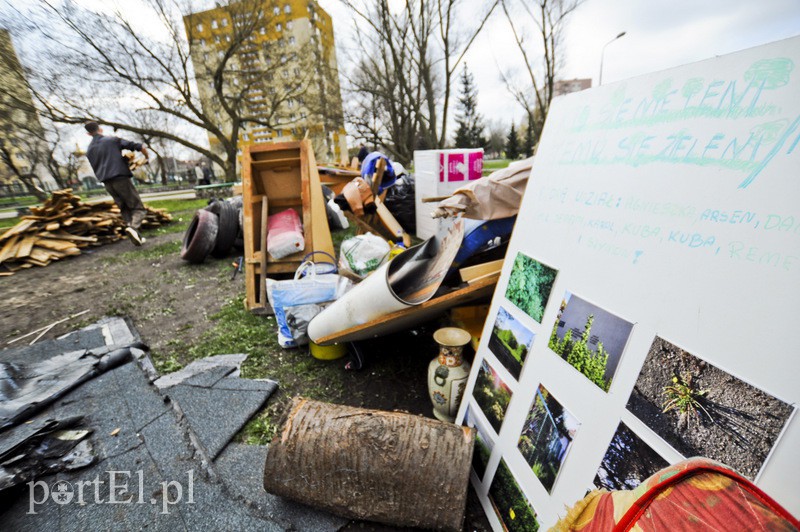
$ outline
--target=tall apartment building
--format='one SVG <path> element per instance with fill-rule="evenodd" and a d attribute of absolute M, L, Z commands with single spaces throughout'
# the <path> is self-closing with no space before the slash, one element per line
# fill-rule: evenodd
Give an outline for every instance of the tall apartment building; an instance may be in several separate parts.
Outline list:
<path fill-rule="evenodd" d="M 570 80 L 559 80 L 555 82 L 553 92 L 554 96 L 560 96 L 575 92 L 581 91 L 586 89 L 591 88 L 591 78 L 577 78 Z"/>
<path fill-rule="evenodd" d="M 36 177 L 34 184 L 45 190 L 53 190 L 57 188 L 57 183 L 44 166 L 42 161 L 31 160 L 31 153 L 41 158 L 44 151 L 43 141 L 44 133 L 38 114 L 33 110 L 33 102 L 15 49 L 10 34 L 7 30 L 0 28 L 0 97 L 0 141 L 9 151 L 14 165 L 24 174 L 33 173 Z M 8 191 L 16 193 L 24 192 L 25 188 L 12 171 L 4 162 L 0 161 L 0 184 Z"/>
<path fill-rule="evenodd" d="M 244 94 L 244 109 L 249 115 L 262 117 L 277 125 L 271 128 L 258 124 L 248 124 L 239 134 L 239 157 L 244 146 L 255 143 L 302 139 L 307 133 L 313 144 L 318 161 L 338 161 L 347 156 L 347 150 L 332 19 L 314 0 L 264 0 L 260 5 L 263 15 L 255 15 L 253 0 L 241 0 L 225 6 L 187 15 L 184 19 L 201 102 L 205 113 L 215 116 L 220 127 L 229 131 L 231 127 L 229 116 L 220 106 L 217 92 L 214 88 L 213 72 L 237 36 L 247 35 L 244 43 L 229 60 L 224 79 L 234 93 L 239 86 Z M 223 153 L 217 138 L 209 134 L 209 142 L 213 151 Z M 248 20 L 258 21 L 253 28 L 248 27 Z"/>

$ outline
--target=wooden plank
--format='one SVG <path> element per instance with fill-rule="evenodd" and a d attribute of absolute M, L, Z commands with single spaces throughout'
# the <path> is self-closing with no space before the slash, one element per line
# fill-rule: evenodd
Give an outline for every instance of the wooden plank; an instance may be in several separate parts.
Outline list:
<path fill-rule="evenodd" d="M 34 246 L 30 253 L 30 261 L 49 262 L 54 256 L 60 258 L 57 252 L 53 252 L 45 249 Z"/>
<path fill-rule="evenodd" d="M 310 141 L 307 140 L 303 142 L 307 146 L 306 150 L 307 156 L 306 158 L 309 169 L 309 180 L 312 224 L 311 228 L 313 247 L 313 251 L 323 251 L 336 258 L 336 251 L 333 245 L 330 228 L 328 223 L 326 206 L 321 187 L 320 178 L 317 168 L 314 152 Z"/>
<path fill-rule="evenodd" d="M 34 245 L 37 242 L 38 238 L 37 236 L 28 236 L 23 239 L 20 244 L 14 257 L 18 259 L 27 257 L 31 255 Z"/>
<path fill-rule="evenodd" d="M 22 237 L 18 235 L 14 235 L 9 239 L 6 242 L 0 250 L 0 264 L 6 260 L 11 257 L 14 257 L 18 242 L 19 242 Z"/>
<path fill-rule="evenodd" d="M 258 194 L 253 190 L 252 176 L 251 157 L 250 153 L 253 146 L 249 146 L 244 151 L 242 157 L 242 178 L 243 200 L 243 236 L 245 251 L 245 278 L 246 296 L 245 300 L 247 308 L 251 310 L 257 307 L 256 297 L 257 283 L 253 266 L 250 261 L 255 258 L 255 248 L 254 244 L 255 232 L 253 216 L 255 196 Z"/>
<path fill-rule="evenodd" d="M 497 272 L 501 270 L 503 265 L 504 259 L 497 260 L 462 268 L 459 271 L 463 282 L 468 282 L 474 279 L 485 275 L 489 273 Z"/>
<path fill-rule="evenodd" d="M 287 157 L 289 158 L 272 159 L 256 160 L 251 163 L 256 168 L 276 166 L 300 166 L 300 159 L 295 157 Z"/>
<path fill-rule="evenodd" d="M 415 306 L 396 312 L 381 317 L 361 325 L 356 326 L 319 339 L 317 343 L 321 345 L 328 345 L 336 343 L 357 341 L 374 338 L 409 328 L 434 318 L 448 309 L 487 297 L 491 297 L 497 282 L 497 278 L 484 278 L 474 284 L 461 288 L 450 293 Z"/>
<path fill-rule="evenodd" d="M 268 258 L 267 243 L 268 229 L 269 201 L 266 195 L 262 197 L 262 202 L 260 238 L 261 244 L 261 274 L 257 276 L 259 297 L 258 302 L 262 308 L 267 305 L 266 285 L 264 272 L 268 272 Z"/>
<path fill-rule="evenodd" d="M 386 160 L 382 156 L 376 164 L 376 170 L 372 180 L 372 187 L 373 195 L 377 198 L 380 187 L 386 167 Z"/>
<path fill-rule="evenodd" d="M 487 273 L 474 278 L 467 282 L 471 285 L 482 281 L 488 278 L 494 278 L 495 280 L 499 279 L 501 273 L 501 269 L 496 271 Z"/>
<path fill-rule="evenodd" d="M 25 232 L 35 224 L 37 220 L 26 220 L 24 219 L 18 223 L 3 234 L 2 239 L 4 240 L 18 234 Z"/>
<path fill-rule="evenodd" d="M 405 232 L 403 228 L 400 224 L 383 203 L 378 199 L 374 200 L 377 208 L 376 213 L 378 218 L 382 224 L 393 237 L 397 241 L 402 239 Z"/>

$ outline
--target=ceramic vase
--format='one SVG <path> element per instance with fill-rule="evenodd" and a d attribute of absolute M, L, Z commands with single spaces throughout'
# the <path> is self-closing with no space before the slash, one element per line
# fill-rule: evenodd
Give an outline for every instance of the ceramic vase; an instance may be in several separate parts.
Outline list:
<path fill-rule="evenodd" d="M 454 422 L 456 414 L 463 396 L 471 366 L 464 362 L 462 356 L 464 346 L 470 342 L 471 337 L 468 332 L 459 328 L 449 327 L 437 330 L 434 334 L 434 339 L 439 345 L 439 355 L 430 363 L 428 373 L 428 383 L 429 393 L 433 406 L 433 412 L 436 418 L 443 421 Z"/>

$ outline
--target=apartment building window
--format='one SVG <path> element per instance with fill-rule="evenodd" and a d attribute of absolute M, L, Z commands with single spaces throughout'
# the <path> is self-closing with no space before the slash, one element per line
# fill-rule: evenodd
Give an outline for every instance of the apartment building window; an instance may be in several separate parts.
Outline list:
<path fill-rule="evenodd" d="M 295 68 L 294 71 L 294 75 L 298 77 L 300 76 L 300 70 L 299 68 Z"/>
<path fill-rule="evenodd" d="M 227 27 L 228 23 L 228 20 L 225 18 L 224 17 L 221 21 L 221 26 L 223 27 Z"/>
<path fill-rule="evenodd" d="M 285 79 L 289 77 L 289 72 L 287 70 L 283 70 L 282 73 L 283 78 L 285 78 Z"/>
<path fill-rule="evenodd" d="M 211 23 L 211 27 L 212 29 L 216 29 L 218 28 L 218 24 L 216 19 L 212 19 Z"/>
<path fill-rule="evenodd" d="M 291 6 L 288 4 L 287 3 L 284 7 L 284 12 L 287 14 L 291 13 Z"/>
<path fill-rule="evenodd" d="M 259 31 L 259 32 L 261 35 L 265 35 L 266 33 L 266 28 L 262 26 Z"/>
<path fill-rule="evenodd" d="M 282 25 L 279 23 L 277 23 L 276 26 L 276 30 L 277 32 L 281 32 L 282 30 Z"/>
<path fill-rule="evenodd" d="M 287 30 L 291 30 L 293 26 L 293 22 L 291 21 L 287 21 L 286 24 L 286 28 Z"/>
<path fill-rule="evenodd" d="M 289 44 L 292 45 L 296 43 L 296 38 L 294 36 L 290 36 L 288 40 Z"/>
<path fill-rule="evenodd" d="M 206 43 L 205 39 L 200 39 L 199 43 L 201 44 L 199 45 L 203 47 L 207 44 Z"/>
<path fill-rule="evenodd" d="M 203 25 L 202 23 L 198 23 L 196 27 L 196 28 L 198 32 L 202 32 L 203 30 Z"/>
<path fill-rule="evenodd" d="M 239 79 L 236 77 L 234 77 L 233 80 L 233 84 L 236 86 L 240 85 L 239 84 Z"/>
<path fill-rule="evenodd" d="M 243 133 L 242 135 L 242 139 L 245 141 L 249 141 L 249 134 L 247 133 Z"/>
<path fill-rule="evenodd" d="M 285 55 L 281 55 L 280 62 L 281 60 L 281 64 L 283 64 L 287 62 L 287 56 Z"/>
<path fill-rule="evenodd" d="M 277 6 L 275 6 L 273 10 L 273 14 L 276 15 L 276 16 L 280 14 L 280 8 Z"/>
<path fill-rule="evenodd" d="M 225 35 L 225 38 L 226 42 L 231 42 L 231 38 L 230 35 Z"/>
<path fill-rule="evenodd" d="M 215 35 L 214 38 L 214 42 L 216 43 L 220 43 L 220 37 L 219 35 Z"/>
<path fill-rule="evenodd" d="M 287 102 L 287 106 L 290 108 L 293 108 L 294 106 L 294 101 L 293 99 L 289 99 Z"/>

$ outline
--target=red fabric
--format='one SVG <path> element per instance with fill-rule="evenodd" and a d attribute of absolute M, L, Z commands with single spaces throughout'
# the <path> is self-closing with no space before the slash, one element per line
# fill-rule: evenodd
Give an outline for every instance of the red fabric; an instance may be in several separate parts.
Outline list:
<path fill-rule="evenodd" d="M 696 459 L 677 464 L 655 475 L 661 481 L 649 485 L 647 490 L 628 510 L 614 528 L 615 532 L 629 531 L 636 525 L 645 532 L 664 530 L 676 531 L 705 530 L 798 530 L 800 523 L 770 497 L 748 480 L 728 468 L 708 460 Z"/>

